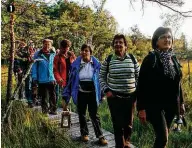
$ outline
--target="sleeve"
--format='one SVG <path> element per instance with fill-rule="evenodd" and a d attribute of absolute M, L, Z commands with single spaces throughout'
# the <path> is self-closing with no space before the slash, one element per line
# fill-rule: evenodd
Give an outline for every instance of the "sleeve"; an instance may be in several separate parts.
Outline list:
<path fill-rule="evenodd" d="M 181 84 L 180 83 L 180 87 L 179 91 L 180 89 L 179 95 L 180 93 L 180 104 L 183 104 L 184 102 L 183 96 L 183 92 Z"/>
<path fill-rule="evenodd" d="M 140 67 L 140 66 L 136 58 L 134 56 L 135 60 L 134 66 L 135 70 L 135 75 L 136 83 L 137 85 L 139 75 Z"/>
<path fill-rule="evenodd" d="M 136 90 L 137 96 L 137 108 L 138 112 L 140 110 L 144 110 L 145 108 L 145 104 L 148 94 L 147 96 L 148 91 L 145 89 L 148 89 L 147 85 L 148 83 L 148 78 L 147 80 L 148 76 L 150 70 L 151 72 L 150 68 L 152 67 L 151 61 L 149 55 L 143 60 L 143 61 L 141 66 L 139 75 L 138 79 L 137 92 Z"/>
<path fill-rule="evenodd" d="M 37 62 L 39 61 L 35 61 L 32 66 L 32 78 L 33 80 L 37 80 L 37 75 L 38 69 L 36 68 L 38 68 L 37 64 L 38 66 Z M 33 58 L 34 60 L 37 59 L 37 56 L 34 56 Z"/>
<path fill-rule="evenodd" d="M 100 85 L 102 93 L 105 93 L 110 90 L 107 84 L 107 75 L 108 71 L 106 70 L 108 69 L 107 66 L 108 68 L 107 57 L 103 63 L 102 63 L 100 71 L 99 76 Z"/>
<path fill-rule="evenodd" d="M 59 57 L 57 54 L 54 58 L 54 64 L 53 62 L 54 66 L 53 64 L 53 70 L 54 76 L 58 84 L 60 84 L 60 80 L 62 80 L 62 77 L 60 76 L 59 67 L 59 63 L 58 65 L 59 61 Z"/>

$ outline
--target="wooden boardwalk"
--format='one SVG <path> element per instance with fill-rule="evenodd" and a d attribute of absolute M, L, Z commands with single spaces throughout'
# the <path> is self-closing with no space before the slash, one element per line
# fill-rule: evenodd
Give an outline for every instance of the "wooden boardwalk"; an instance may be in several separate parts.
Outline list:
<path fill-rule="evenodd" d="M 100 148 L 98 147 L 107 148 L 115 148 L 115 146 L 114 135 L 110 132 L 103 129 L 102 130 L 104 135 L 108 142 L 109 143 L 105 146 L 103 146 L 99 145 L 98 140 L 98 138 L 96 138 L 93 127 L 91 121 L 88 121 L 87 123 L 89 131 L 89 141 L 87 142 L 82 142 L 84 143 L 86 147 L 84 148 Z M 76 113 L 72 112 L 71 113 L 71 122 L 72 124 L 70 129 L 67 129 L 67 131 L 70 137 L 75 141 L 80 141 L 80 128 L 78 116 Z M 58 114 L 56 115 L 49 115 L 49 120 L 50 118 L 51 122 L 55 122 L 56 125 L 60 128 L 61 119 L 61 115 L 62 109 L 57 109 Z M 35 110 L 41 111 L 41 109 L 39 105 L 38 107 L 34 107 L 34 111 Z M 137 148 L 133 146 L 132 148 Z"/>

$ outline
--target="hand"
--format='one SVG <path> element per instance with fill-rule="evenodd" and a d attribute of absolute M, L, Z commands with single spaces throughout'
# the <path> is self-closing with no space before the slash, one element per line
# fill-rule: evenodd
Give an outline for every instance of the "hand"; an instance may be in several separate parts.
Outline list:
<path fill-rule="evenodd" d="M 62 88 L 63 86 L 63 79 L 60 79 L 59 82 L 59 84 Z"/>
<path fill-rule="evenodd" d="M 182 117 L 185 113 L 185 108 L 184 104 L 181 104 L 180 109 L 180 115 L 182 115 Z"/>
<path fill-rule="evenodd" d="M 110 91 L 109 90 L 106 94 L 107 99 L 108 98 L 113 96 L 113 93 Z"/>
<path fill-rule="evenodd" d="M 139 119 L 142 124 L 145 124 L 146 122 L 146 114 L 145 110 L 140 110 L 138 114 Z"/>

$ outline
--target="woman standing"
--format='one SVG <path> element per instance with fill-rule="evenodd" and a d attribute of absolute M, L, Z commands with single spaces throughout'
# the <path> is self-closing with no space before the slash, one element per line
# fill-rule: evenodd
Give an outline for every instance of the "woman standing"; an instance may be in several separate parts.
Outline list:
<path fill-rule="evenodd" d="M 63 99 L 65 100 L 66 104 L 68 104 L 70 97 L 71 96 L 72 96 L 74 104 L 76 104 L 78 112 L 80 125 L 80 129 L 82 141 L 87 142 L 89 139 L 88 134 L 89 134 L 87 125 L 86 120 L 86 111 L 88 105 L 88 109 L 89 113 L 94 129 L 97 138 L 99 138 L 99 141 L 101 145 L 106 145 L 107 143 L 107 139 L 106 141 L 101 130 L 101 126 L 99 117 L 97 112 L 98 110 L 98 106 L 101 100 L 101 95 L 99 81 L 99 76 L 100 64 L 98 60 L 93 56 L 90 54 L 92 54 L 92 50 L 90 46 L 86 44 L 83 44 L 81 48 L 81 56 L 80 56 L 72 63 L 71 68 L 71 72 L 68 83 L 63 93 Z M 67 107 L 64 108 L 67 109 Z"/>
<path fill-rule="evenodd" d="M 184 107 L 182 93 L 181 84 L 181 80 L 182 76 L 181 67 L 173 53 L 173 48 L 172 50 L 173 42 L 173 38 L 172 33 L 170 28 L 159 27 L 154 33 L 152 39 L 152 46 L 154 50 L 153 52 L 146 56 L 141 66 L 138 82 L 137 97 L 137 107 L 139 114 L 140 121 L 145 124 L 146 119 L 152 124 L 156 137 L 154 145 L 154 148 L 165 148 L 168 140 L 168 135 L 169 131 L 172 121 L 176 115 L 183 114 L 184 112 Z"/>
<path fill-rule="evenodd" d="M 136 97 L 136 85 L 139 73 L 139 65 L 136 59 L 132 54 L 128 54 L 127 51 L 128 45 L 125 36 L 122 34 L 116 34 L 113 39 L 112 45 L 114 49 L 114 54 L 108 56 L 101 66 L 100 77 L 100 82 L 103 93 L 107 95 L 107 100 L 111 115 L 113 124 L 114 134 L 115 138 L 116 148 L 129 148 L 133 146 L 130 141 L 132 132 L 133 117 L 134 113 Z"/>

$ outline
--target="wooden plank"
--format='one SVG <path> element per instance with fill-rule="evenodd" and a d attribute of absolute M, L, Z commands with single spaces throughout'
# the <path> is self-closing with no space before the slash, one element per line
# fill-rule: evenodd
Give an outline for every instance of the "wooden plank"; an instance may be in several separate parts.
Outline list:
<path fill-rule="evenodd" d="M 89 131 L 89 137 L 91 139 L 87 142 L 82 142 L 85 144 L 85 148 L 101 148 L 99 147 L 106 148 L 115 148 L 115 146 L 114 135 L 110 132 L 103 129 L 102 130 L 103 134 L 108 141 L 108 145 L 104 146 L 101 146 L 98 141 L 98 138 L 96 138 L 92 123 L 91 121 L 88 121 L 87 124 Z M 62 132 L 67 132 L 70 137 L 75 141 L 81 141 L 80 127 L 79 123 L 79 119 L 77 114 L 73 112 L 71 112 L 71 127 L 70 129 L 66 128 L 63 128 Z M 58 109 L 57 110 L 58 114 L 56 115 L 49 115 L 48 117 L 51 123 L 59 128 L 61 128 L 60 124 L 61 122 L 61 117 L 62 109 L 60 108 Z M 32 109 L 39 112 L 41 112 L 41 106 L 36 106 Z M 136 148 L 133 144 L 131 148 Z"/>

